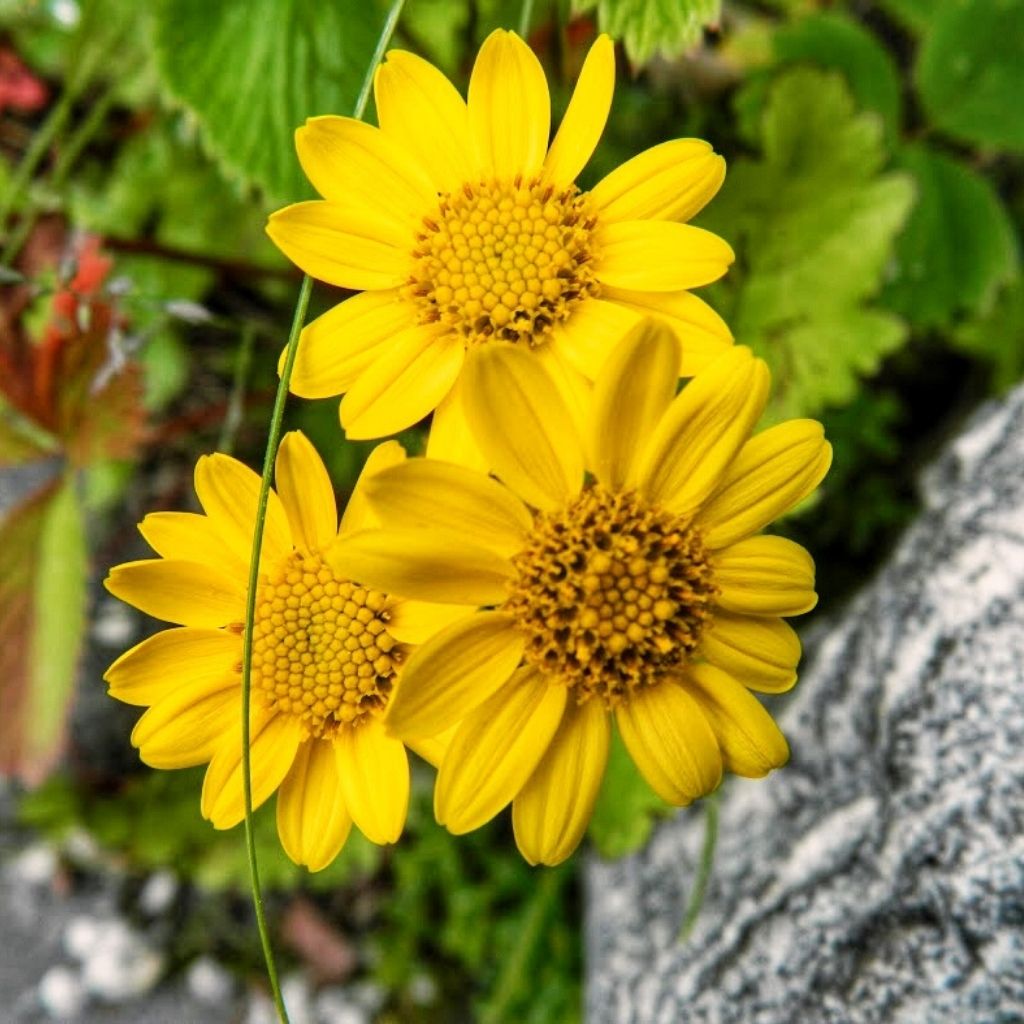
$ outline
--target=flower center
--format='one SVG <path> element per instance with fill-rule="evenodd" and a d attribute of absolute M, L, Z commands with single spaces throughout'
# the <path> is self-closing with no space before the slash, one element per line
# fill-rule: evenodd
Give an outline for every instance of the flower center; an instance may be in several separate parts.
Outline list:
<path fill-rule="evenodd" d="M 386 595 L 338 577 L 317 555 L 303 556 L 295 552 L 261 584 L 257 597 L 253 636 L 252 673 L 253 693 L 260 693 L 269 707 L 299 717 L 313 737 L 331 736 L 343 725 L 356 725 L 368 713 L 381 710 L 388 700 L 402 651 L 387 630 Z"/>
<path fill-rule="evenodd" d="M 566 320 L 580 299 L 597 294 L 599 287 L 592 269 L 594 251 L 592 234 L 596 221 L 586 196 L 572 186 L 560 192 L 535 180 L 523 183 L 518 177 L 514 182 L 486 182 L 464 185 L 462 190 L 442 195 L 436 212 L 425 218 L 414 249 L 414 269 L 404 294 L 419 305 L 422 323 L 441 321 L 462 335 L 467 344 L 498 340 L 541 345 L 553 326 Z"/>
<path fill-rule="evenodd" d="M 635 493 L 612 493 L 593 485 L 560 512 L 538 514 L 530 544 L 513 558 L 516 572 L 504 610 L 515 616 L 527 637 L 526 658 L 546 673 L 559 677 L 574 690 L 579 703 L 598 696 L 611 709 L 626 700 L 636 689 L 657 683 L 666 673 L 682 665 L 695 650 L 708 621 L 717 589 L 700 534 L 677 517 L 644 504 Z"/>

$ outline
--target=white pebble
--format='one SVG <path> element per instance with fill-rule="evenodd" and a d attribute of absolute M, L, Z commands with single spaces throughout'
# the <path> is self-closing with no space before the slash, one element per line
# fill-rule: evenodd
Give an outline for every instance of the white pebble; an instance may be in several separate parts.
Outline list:
<path fill-rule="evenodd" d="M 211 1005 L 218 1005 L 227 1002 L 233 994 L 235 985 L 233 975 L 209 956 L 203 956 L 193 962 L 189 967 L 186 974 L 186 985 L 189 992 L 197 1001 Z"/>
<path fill-rule="evenodd" d="M 40 843 L 26 849 L 10 864 L 9 870 L 15 879 L 25 885 L 39 887 L 49 885 L 53 880 L 58 868 L 58 860 L 56 852 L 51 846 Z"/>
<path fill-rule="evenodd" d="M 37 994 L 40 1006 L 47 1015 L 56 1020 L 67 1022 L 79 1016 L 84 1009 L 87 1001 L 87 995 L 81 979 L 77 971 L 65 965 L 57 965 L 48 969 L 38 984 Z"/>
<path fill-rule="evenodd" d="M 86 915 L 77 915 L 70 920 L 66 926 L 63 935 L 63 945 L 66 952 L 72 957 L 80 961 L 87 959 L 91 954 L 95 946 L 100 930 L 100 922 L 93 918 Z"/>
<path fill-rule="evenodd" d="M 162 870 L 156 872 L 148 878 L 139 895 L 139 906 L 142 911 L 151 916 L 156 916 L 162 914 L 172 906 L 179 889 L 178 881 L 174 873 L 168 870 Z"/>
<path fill-rule="evenodd" d="M 312 993 L 307 979 L 301 974 L 293 973 L 283 979 L 281 985 L 281 993 L 292 1024 L 314 1024 Z"/>
<path fill-rule="evenodd" d="M 331 987 L 323 990 L 316 999 L 316 1018 L 317 1024 L 370 1024 L 370 1016 L 364 1009 L 352 1003 L 351 999 L 343 989 L 336 987 Z"/>
<path fill-rule="evenodd" d="M 123 647 L 132 639 L 135 627 L 135 615 L 120 602 L 112 600 L 104 600 L 97 609 L 92 628 L 93 637 L 101 645 L 113 648 Z"/>
<path fill-rule="evenodd" d="M 93 945 L 83 965 L 83 976 L 87 990 L 107 1002 L 121 1002 L 146 994 L 157 982 L 164 970 L 164 957 L 122 921 L 116 919 L 98 923 L 98 931 Z"/>

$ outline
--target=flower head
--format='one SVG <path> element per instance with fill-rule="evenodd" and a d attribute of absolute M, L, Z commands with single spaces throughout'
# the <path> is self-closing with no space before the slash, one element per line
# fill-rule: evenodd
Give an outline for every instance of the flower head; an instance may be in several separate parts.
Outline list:
<path fill-rule="evenodd" d="M 610 107 L 615 79 L 614 44 L 602 35 L 591 49 L 560 128 L 549 146 L 550 106 L 544 71 L 530 48 L 516 34 L 498 29 L 482 45 L 471 76 L 467 103 L 437 69 L 409 52 L 393 51 L 377 71 L 374 88 L 380 128 L 344 117 L 315 117 L 296 133 L 298 154 L 307 175 L 324 199 L 290 206 L 272 215 L 267 232 L 288 257 L 315 278 L 363 292 L 338 305 L 304 329 L 291 388 L 307 398 L 345 393 L 340 418 L 350 437 L 378 437 L 403 429 L 436 409 L 428 454 L 482 465 L 464 418 L 462 372 L 467 350 L 497 342 L 513 343 L 543 362 L 572 406 L 615 343 L 646 314 L 654 314 L 680 337 L 683 351 L 672 375 L 689 376 L 732 343 L 728 328 L 710 308 L 686 290 L 719 279 L 734 257 L 727 243 L 707 231 L 685 224 L 714 195 L 724 178 L 724 164 L 707 143 L 692 138 L 665 142 L 628 161 L 586 192 L 574 183 L 600 139 Z"/>
<path fill-rule="evenodd" d="M 468 468 L 423 458 L 389 468 L 368 481 L 366 493 L 384 528 L 353 534 L 335 551 L 339 564 L 373 584 L 413 598 L 478 605 L 477 612 L 445 628 L 411 656 L 385 720 L 402 737 L 421 737 L 457 726 L 440 768 L 434 802 L 438 819 L 456 834 L 477 828 L 512 801 L 517 844 L 530 862 L 557 863 L 572 852 L 584 832 L 605 770 L 612 719 L 645 779 L 663 799 L 680 806 L 715 789 L 724 770 L 759 777 L 788 760 L 787 743 L 752 691 L 782 692 L 794 684 L 801 645 L 783 617 L 807 612 L 815 603 L 813 561 L 799 544 L 757 532 L 813 490 L 827 471 L 832 451 L 814 420 L 789 421 L 749 437 L 767 399 L 768 369 L 745 348 L 728 349 L 675 396 L 678 341 L 665 326 L 647 320 L 615 350 L 598 376 L 582 436 L 540 366 L 518 345 L 490 346 L 473 354 L 467 366 L 466 412 L 500 481 Z"/>
<path fill-rule="evenodd" d="M 252 646 L 251 755 L 254 807 L 278 790 L 277 825 L 284 848 L 295 861 L 317 871 L 335 859 L 354 823 L 375 843 L 395 842 L 404 826 L 409 792 L 409 768 L 404 744 L 386 734 L 381 721 L 410 646 L 464 611 L 399 599 L 340 575 L 330 565 L 331 551 L 345 534 L 375 524 L 362 492 L 370 473 L 405 459 L 397 442 L 383 444 L 373 452 L 339 525 L 333 489 L 323 463 L 304 434 L 292 432 L 281 443 L 276 464 L 277 493 L 270 492 L 260 570 Z M 217 454 L 199 459 L 194 484 L 205 514 L 170 512 L 146 515 L 139 530 L 160 557 L 113 567 L 105 585 L 115 595 L 155 617 L 180 626 L 157 633 L 120 657 L 105 674 L 111 697 L 148 708 L 131 734 L 143 760 L 155 768 L 180 768 L 209 762 L 202 793 L 202 813 L 218 828 L 233 828 L 244 816 L 241 764 L 241 667 L 249 561 L 260 480 L 254 472 L 230 456 Z M 436 762 L 442 746 L 435 740 L 415 749 Z"/>

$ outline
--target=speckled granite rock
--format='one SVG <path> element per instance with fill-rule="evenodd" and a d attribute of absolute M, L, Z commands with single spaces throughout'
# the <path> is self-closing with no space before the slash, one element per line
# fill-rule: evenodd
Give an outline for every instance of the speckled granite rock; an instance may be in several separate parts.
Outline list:
<path fill-rule="evenodd" d="M 812 645 L 816 650 L 780 720 L 794 750 L 790 767 L 765 781 L 732 780 L 723 793 L 718 851 L 706 902 L 692 936 L 682 945 L 675 940 L 703 837 L 703 815 L 693 808 L 660 829 L 644 852 L 623 862 L 588 865 L 588 1024 L 876 1024 L 1008 1024 L 1024 1020 L 1024 388 L 1001 404 L 981 411 L 925 477 L 925 510 L 876 579 Z"/>

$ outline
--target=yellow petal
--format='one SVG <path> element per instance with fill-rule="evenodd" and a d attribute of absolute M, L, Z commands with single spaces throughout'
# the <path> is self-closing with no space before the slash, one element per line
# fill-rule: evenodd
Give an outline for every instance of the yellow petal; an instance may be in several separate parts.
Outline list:
<path fill-rule="evenodd" d="M 365 462 L 347 503 L 339 528 L 339 536 L 379 526 L 379 520 L 370 508 L 365 495 L 365 482 L 378 472 L 402 462 L 407 457 L 404 449 L 398 441 L 387 441 L 376 446 L 370 453 Z"/>
<path fill-rule="evenodd" d="M 722 759 L 715 736 L 696 701 L 673 681 L 666 679 L 656 684 L 637 691 L 616 711 L 616 720 L 625 745 L 641 773 L 656 793 L 670 804 L 682 806 L 713 791 L 722 779 Z"/>
<path fill-rule="evenodd" d="M 387 530 L 367 530 L 342 537 L 326 554 L 331 566 L 346 577 L 393 595 L 447 604 L 478 605 L 500 604 L 506 598 L 506 582 L 514 572 L 510 562 L 491 551 L 454 534 L 437 531 L 391 529 Z"/>
<path fill-rule="evenodd" d="M 678 341 L 666 327 L 649 318 L 641 322 L 616 348 L 604 366 L 595 384 L 592 423 L 593 470 L 599 481 L 609 489 L 617 491 L 636 484 L 637 453 L 642 452 L 654 428 L 669 407 L 676 390 L 680 357 Z"/>
<path fill-rule="evenodd" d="M 194 561 L 218 567 L 227 574 L 240 578 L 248 578 L 248 556 L 243 558 L 239 552 L 226 544 L 224 532 L 217 529 L 217 524 L 206 515 L 183 512 L 157 512 L 146 515 L 138 528 L 149 545 L 164 559 Z"/>
<path fill-rule="evenodd" d="M 428 458 L 452 462 L 482 472 L 489 471 L 486 460 L 475 439 L 466 417 L 462 399 L 463 380 L 461 376 L 438 405 L 433 415 L 425 453 Z"/>
<path fill-rule="evenodd" d="M 406 746 L 436 769 L 440 766 L 458 728 L 453 726 L 442 734 L 425 739 L 409 741 Z"/>
<path fill-rule="evenodd" d="M 436 205 L 436 193 L 428 176 L 419 166 L 402 143 L 374 126 L 349 117 L 321 116 L 311 118 L 295 133 L 297 153 L 306 176 L 325 199 L 341 204 L 350 204 L 371 209 L 377 216 L 395 220 L 397 225 L 412 231 Z"/>
<path fill-rule="evenodd" d="M 410 787 L 410 779 L 408 759 L 404 746 L 400 741 L 388 736 L 379 720 L 370 718 L 356 727 L 339 730 L 334 745 L 342 794 L 354 822 L 370 841 L 379 844 L 395 843 L 400 836 L 407 816 Z"/>
<path fill-rule="evenodd" d="M 705 302 L 689 292 L 647 292 L 610 288 L 605 288 L 602 293 L 610 305 L 619 305 L 628 310 L 645 315 L 653 315 L 673 330 L 682 348 L 681 377 L 691 377 L 700 372 L 733 344 L 733 337 L 724 320 Z"/>
<path fill-rule="evenodd" d="M 241 703 L 240 675 L 228 670 L 218 678 L 183 682 L 172 692 L 155 703 L 138 721 L 132 733 L 131 742 L 139 749 L 141 761 L 152 767 L 162 769 L 174 769 L 198 765 L 210 760 L 231 731 L 240 728 Z"/>
<path fill-rule="evenodd" d="M 300 720 L 290 715 L 273 713 L 261 708 L 253 708 L 250 733 L 252 796 L 254 809 L 262 805 L 284 780 L 292 765 L 304 732 Z M 228 829 L 238 824 L 244 818 L 244 802 L 241 763 L 241 715 L 239 707 L 237 733 L 222 741 L 206 772 L 202 792 L 201 809 L 204 817 L 211 821 L 216 829 Z"/>
<path fill-rule="evenodd" d="M 778 425 L 760 433 L 746 442 L 722 478 L 716 490 L 697 515 L 696 522 L 702 530 L 706 543 L 712 548 L 724 547 L 753 534 L 787 511 L 813 491 L 825 476 L 831 463 L 832 448 L 824 439 L 822 425 L 812 420 L 793 420 Z"/>
<path fill-rule="evenodd" d="M 335 540 L 338 526 L 337 510 L 332 483 L 323 462 L 310 441 L 299 431 L 291 431 L 284 436 L 277 453 L 275 468 L 275 479 L 279 496 L 284 507 L 295 546 L 308 553 L 322 549 Z"/>
<path fill-rule="evenodd" d="M 814 563 L 807 551 L 795 542 L 776 536 L 756 536 L 715 552 L 713 560 L 714 581 L 720 589 L 716 600 L 721 607 L 736 613 L 750 615 L 785 616 L 798 615 L 811 610 L 817 602 L 814 586 Z"/>
<path fill-rule="evenodd" d="M 381 354 L 394 336 L 416 322 L 416 311 L 401 298 L 397 290 L 391 290 L 362 292 L 336 305 L 306 326 L 301 333 L 290 385 L 290 392 L 304 398 L 326 398 L 344 393 Z M 280 372 L 286 354 L 282 352 L 279 368 Z"/>
<path fill-rule="evenodd" d="M 208 516 L 214 521 L 224 540 L 225 546 L 248 567 L 250 559 L 260 486 L 260 476 L 251 469 L 232 457 L 218 453 L 198 459 L 195 471 L 195 489 L 202 505 Z M 277 495 L 273 490 L 269 491 L 260 561 L 285 559 L 292 552 L 292 542 L 286 514 Z"/>
<path fill-rule="evenodd" d="M 742 685 L 713 665 L 693 665 L 682 683 L 697 701 L 717 739 L 726 769 L 744 777 L 763 777 L 789 760 L 788 744 L 773 720 L 757 699 Z"/>
<path fill-rule="evenodd" d="M 615 62 L 614 45 L 608 34 L 601 34 L 591 46 L 564 116 L 544 162 L 544 178 L 559 188 L 569 187 L 589 160 L 603 132 L 611 106 L 615 83 Z"/>
<path fill-rule="evenodd" d="M 466 363 L 463 397 L 467 417 L 488 462 L 499 477 L 521 497 L 536 508 L 550 509 L 560 507 L 578 493 L 583 483 L 583 457 L 582 446 L 570 414 L 549 375 L 528 351 L 506 344 L 493 344 L 473 349 Z"/>
<path fill-rule="evenodd" d="M 242 643 L 240 635 L 221 630 L 183 627 L 158 632 L 123 654 L 107 670 L 103 678 L 108 682 L 110 696 L 129 704 L 152 705 L 184 684 L 206 682 L 211 684 L 224 678 L 241 662 Z"/>
<path fill-rule="evenodd" d="M 697 139 L 678 139 L 659 144 L 646 150 L 618 167 L 599 182 L 590 194 L 603 220 L 636 221 L 652 219 L 674 221 L 687 221 L 706 205 L 720 188 L 725 176 L 725 162 L 708 143 Z"/>
<path fill-rule="evenodd" d="M 558 730 L 543 759 L 513 802 L 513 825 L 517 847 L 530 864 L 556 865 L 569 857 L 579 844 L 588 825 L 606 768 L 610 738 L 610 716 L 600 701 L 591 700 L 580 706 L 570 701 Z"/>
<path fill-rule="evenodd" d="M 523 788 L 548 748 L 563 715 L 567 697 L 567 688 L 559 682 L 551 683 L 531 666 L 518 671 L 494 694 L 467 717 L 458 728 L 439 771 L 435 789 L 435 817 L 454 834 L 463 834 L 483 825 L 505 807 Z"/>
<path fill-rule="evenodd" d="M 288 206 L 271 215 L 266 228 L 268 235 L 290 260 L 311 276 L 339 287 L 359 290 L 396 288 L 407 280 L 411 266 L 414 231 L 410 229 L 407 236 L 397 229 L 393 220 L 376 216 L 370 211 L 347 207 L 324 201 L 309 201 Z"/>
<path fill-rule="evenodd" d="M 589 435 L 589 423 L 591 412 L 593 389 L 591 380 L 573 367 L 556 345 L 543 346 L 535 352 L 534 357 L 546 371 L 568 412 L 576 434 L 583 446 L 585 464 L 589 466 L 589 454 L 586 450 L 585 443 Z"/>
<path fill-rule="evenodd" d="M 389 619 L 386 630 L 400 643 L 421 645 L 431 639 L 444 628 L 473 614 L 477 610 L 475 606 L 464 606 L 400 599 L 388 608 Z"/>
<path fill-rule="evenodd" d="M 398 432 L 414 424 L 431 412 L 449 391 L 457 378 L 465 356 L 464 344 L 455 334 L 439 334 L 436 325 L 415 325 L 396 335 L 368 369 L 364 371 L 350 388 L 341 404 L 341 421 L 349 439 L 367 439 Z"/>
<path fill-rule="evenodd" d="M 364 490 L 371 507 L 385 528 L 424 529 L 434 528 L 451 531 L 473 538 L 474 542 L 504 555 L 511 555 L 522 548 L 533 526 L 533 517 L 519 499 L 506 487 L 484 474 L 450 463 L 426 459 L 413 459 L 375 474 L 365 482 Z"/>
<path fill-rule="evenodd" d="M 674 400 L 658 425 L 640 461 L 638 482 L 643 492 L 654 502 L 680 515 L 692 512 L 712 493 L 762 413 L 768 395 L 769 373 L 763 361 L 752 357 L 749 348 L 738 347 L 728 350 L 703 372 L 691 380 Z"/>
<path fill-rule="evenodd" d="M 449 625 L 413 652 L 403 670 L 386 712 L 385 723 L 389 731 L 403 739 L 420 739 L 442 733 L 490 698 L 508 679 L 519 664 L 525 644 L 512 619 L 500 612 L 483 611 Z"/>
<path fill-rule="evenodd" d="M 780 618 L 756 618 L 731 614 L 718 610 L 701 640 L 701 652 L 706 659 L 749 688 L 762 692 L 779 693 L 787 691 L 795 684 L 797 677 L 796 669 L 801 653 L 801 642 L 794 630 Z"/>
<path fill-rule="evenodd" d="M 626 335 L 640 323 L 642 315 L 618 303 L 588 297 L 580 303 L 566 322 L 553 328 L 552 343 L 578 371 L 591 380 L 595 378 L 610 354 Z"/>
<path fill-rule="evenodd" d="M 498 28 L 487 37 L 478 53 L 470 79 L 468 94 L 469 124 L 479 163 L 483 174 L 510 181 L 519 174 L 528 179 L 540 173 L 547 148 L 550 128 L 550 101 L 544 71 L 531 49 L 514 33 Z"/>
<path fill-rule="evenodd" d="M 335 859 L 343 847 L 351 830 L 352 820 L 343 799 L 334 749 L 329 740 L 309 739 L 300 744 L 292 768 L 280 787 L 276 807 L 277 830 L 284 850 L 295 863 L 306 866 L 311 872 L 322 870 Z"/>
<path fill-rule="evenodd" d="M 670 221 L 617 221 L 602 225 L 594 235 L 600 253 L 595 265 L 595 273 L 602 284 L 616 288 L 661 292 L 697 287 L 719 280 L 734 260 L 734 253 L 726 242 L 707 230 Z"/>
<path fill-rule="evenodd" d="M 450 192 L 479 177 L 473 157 L 466 104 L 456 90 L 440 71 L 415 54 L 403 51 L 390 51 L 375 75 L 375 99 L 379 122 L 385 134 L 400 141 L 426 171 L 437 192 Z"/>
<path fill-rule="evenodd" d="M 147 614 L 167 622 L 195 627 L 219 627 L 244 620 L 244 584 L 207 565 L 185 561 L 156 559 L 126 563 L 112 568 L 104 584 L 110 593 Z"/>

